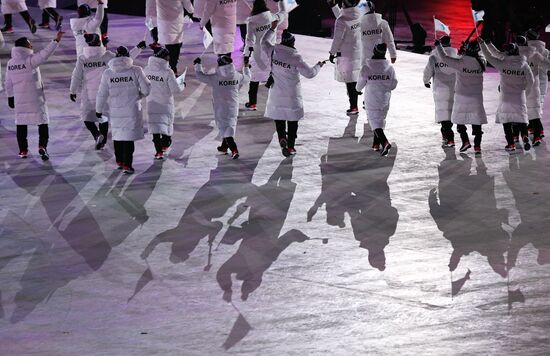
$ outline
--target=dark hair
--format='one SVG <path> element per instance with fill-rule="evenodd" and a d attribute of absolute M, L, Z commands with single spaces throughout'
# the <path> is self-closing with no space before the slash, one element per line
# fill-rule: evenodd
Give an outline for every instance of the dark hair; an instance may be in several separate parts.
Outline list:
<path fill-rule="evenodd" d="M 269 11 L 269 10 L 266 4 L 265 0 L 254 0 L 253 6 L 251 12 L 251 16 L 254 16 L 264 12 Z"/>
<path fill-rule="evenodd" d="M 18 39 L 17 39 L 14 44 L 15 47 L 26 47 L 29 42 L 28 38 L 26 37 L 22 37 Z"/>

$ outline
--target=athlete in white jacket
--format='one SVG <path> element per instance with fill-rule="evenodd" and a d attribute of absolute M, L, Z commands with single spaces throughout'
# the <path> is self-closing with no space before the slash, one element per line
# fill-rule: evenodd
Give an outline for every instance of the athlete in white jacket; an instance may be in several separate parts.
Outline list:
<path fill-rule="evenodd" d="M 543 126 L 541 121 L 542 115 L 542 107 L 544 102 L 541 96 L 542 87 L 540 83 L 541 79 L 539 73 L 543 73 L 545 77 L 547 77 L 547 73 L 550 69 L 550 58 L 544 56 L 534 47 L 528 45 L 528 40 L 523 36 L 517 36 L 516 41 L 519 47 L 520 55 L 525 56 L 532 71 L 534 76 L 534 83 L 531 87 L 527 88 L 526 94 L 527 96 L 527 107 L 529 122 L 528 128 L 533 132 L 533 146 L 539 146 L 542 142 L 542 138 Z"/>
<path fill-rule="evenodd" d="M 250 79 L 250 72 L 248 62 L 245 62 L 242 74 L 236 71 L 231 57 L 224 55 L 218 57 L 218 66 L 215 74 L 206 74 L 203 70 L 200 57 L 194 60 L 195 72 L 198 80 L 211 86 L 212 90 L 214 114 L 219 133 L 217 138 L 222 140 L 221 146 L 216 149 L 220 152 L 226 154 L 228 147 L 231 151 L 231 157 L 236 160 L 239 156 L 239 152 L 236 144 L 234 138 L 236 131 L 239 103 L 239 92 L 242 87 L 247 84 Z"/>
<path fill-rule="evenodd" d="M 102 0 L 97 0 L 98 5 L 97 12 L 93 15 L 90 7 L 86 4 L 80 5 L 77 10 L 78 18 L 71 18 L 70 23 L 71 29 L 75 38 L 77 58 L 81 56 L 83 50 L 86 46 L 86 42 L 84 38 L 84 34 L 97 34 L 101 36 L 100 26 L 104 15 L 104 5 Z"/>
<path fill-rule="evenodd" d="M 509 152 L 514 152 L 516 149 L 512 126 L 514 125 L 518 128 L 523 140 L 525 152 L 529 150 L 531 146 L 529 142 L 527 126 L 528 120 L 526 98 L 525 90 L 535 84 L 533 74 L 525 57 L 520 55 L 517 44 L 511 43 L 507 45 L 505 54 L 501 53 L 490 43 L 483 42 L 480 38 L 481 50 L 489 62 L 499 71 L 500 77 L 500 83 L 499 88 L 500 94 L 499 103 L 496 114 L 496 123 L 503 124 L 507 145 L 505 149 Z"/>
<path fill-rule="evenodd" d="M 162 48 L 149 58 L 148 63 L 144 70 L 146 76 L 151 83 L 151 90 L 150 94 L 147 98 L 147 114 L 148 130 L 153 136 L 153 142 L 156 150 L 155 159 L 160 160 L 164 159 L 164 155 L 168 150 L 171 145 L 172 140 L 175 110 L 174 105 L 174 95 L 182 92 L 184 88 L 179 86 L 175 76 L 169 65 L 169 50 Z"/>
<path fill-rule="evenodd" d="M 359 113 L 358 108 L 358 93 L 355 89 L 357 83 L 357 79 L 361 70 L 361 12 L 357 6 L 360 0 L 343 0 L 343 7 L 335 23 L 333 40 L 330 52 L 330 60 L 333 64 L 336 57 L 335 78 L 338 82 L 346 83 L 348 97 L 350 103 L 350 107 L 347 111 L 347 115 L 355 115 Z"/>
<path fill-rule="evenodd" d="M 300 77 L 313 78 L 318 74 L 324 63 L 320 61 L 312 67 L 306 64 L 294 46 L 295 42 L 294 36 L 285 30 L 282 35 L 281 44 L 273 45 L 277 24 L 276 20 L 261 41 L 262 51 L 266 52 L 268 58 L 272 58 L 271 63 L 272 80 L 268 81 L 269 91 L 265 113 L 265 117 L 274 120 L 282 153 L 286 157 L 296 154 L 295 141 L 297 137 L 298 123 L 304 116 Z"/>
<path fill-rule="evenodd" d="M 103 18 L 100 25 L 100 29 L 102 42 L 105 47 L 109 41 L 108 36 L 108 17 L 107 12 L 108 4 L 108 0 L 102 0 L 104 9 L 103 12 Z M 99 4 L 97 0 L 77 0 L 77 6 L 88 5 L 93 13 L 96 13 L 98 10 Z"/>
<path fill-rule="evenodd" d="M 126 47 L 118 47 L 116 57 L 109 62 L 109 68 L 103 73 L 96 101 L 96 117 L 101 118 L 104 109 L 109 106 L 110 119 L 117 166 L 126 174 L 134 173 L 133 163 L 134 141 L 144 139 L 144 132 L 141 99 L 149 95 L 151 86 L 141 67 L 135 66 Z"/>
<path fill-rule="evenodd" d="M 55 23 L 55 28 L 58 32 L 61 28 L 63 19 L 63 16 L 59 15 L 55 9 L 57 4 L 57 0 L 38 0 L 39 7 L 42 11 L 42 22 L 38 26 L 44 29 L 49 29 L 49 21 L 51 17 Z"/>
<path fill-rule="evenodd" d="M 28 158 L 27 125 L 37 125 L 39 133 L 39 154 L 43 160 L 48 160 L 47 146 L 49 135 L 49 118 L 41 73 L 39 66 L 49 59 L 58 46 L 64 32 L 58 32 L 54 40 L 38 53 L 34 53 L 32 45 L 25 36 L 15 41 L 15 45 L 12 50 L 12 57 L 7 64 L 5 83 L 6 95 L 8 99 L 8 106 L 15 110 L 15 121 L 17 128 L 17 139 L 21 158 Z"/>
<path fill-rule="evenodd" d="M 236 31 L 237 19 L 237 0 L 207 0 L 200 23 L 201 27 L 205 26 L 210 19 L 212 26 L 212 31 L 214 42 L 214 51 L 218 56 L 225 55 L 231 56 L 231 52 L 233 51 Z"/>
<path fill-rule="evenodd" d="M 386 43 L 388 48 L 392 63 L 395 63 L 397 55 L 396 48 L 392 32 L 387 21 L 383 19 L 381 14 L 375 12 L 375 7 L 373 1 L 367 1 L 367 12 L 362 16 L 361 21 L 362 56 L 362 63 L 364 64 L 366 60 L 371 58 L 375 46 L 380 43 Z"/>
<path fill-rule="evenodd" d="M 70 86 L 70 100 L 75 103 L 78 95 L 80 98 L 80 106 L 81 112 L 80 116 L 86 127 L 90 132 L 96 143 L 96 151 L 101 149 L 106 145 L 108 134 L 108 114 L 105 109 L 101 118 L 96 118 L 96 98 L 103 72 L 107 69 L 107 65 L 112 59 L 116 57 L 116 54 L 102 46 L 100 35 L 94 33 L 84 35 L 87 45 L 83 50 L 83 55 L 78 58 L 76 65 L 73 71 Z M 145 41 L 143 41 L 130 51 L 130 57 L 133 59 L 137 57 L 146 46 Z M 98 124 L 99 128 L 95 125 Z"/>
<path fill-rule="evenodd" d="M 469 42 L 465 47 L 465 55 L 458 58 L 449 56 L 438 40 L 435 42 L 436 50 L 443 63 L 447 64 L 449 68 L 455 71 L 456 75 L 455 93 L 451 119 L 452 123 L 457 125 L 457 130 L 461 136 L 462 144 L 459 152 L 466 152 L 471 146 L 466 127 L 466 125 L 472 125 L 472 132 L 474 136 L 474 150 L 476 154 L 481 154 L 482 129 L 482 125 L 487 123 L 487 118 L 484 106 L 483 93 L 483 77 L 486 67 L 486 62 L 483 56 L 479 52 L 479 45 L 477 41 Z"/>
<path fill-rule="evenodd" d="M 236 20 L 237 26 L 239 29 L 240 35 L 244 46 L 247 33 L 247 20 L 252 10 L 253 0 L 237 0 Z"/>
<path fill-rule="evenodd" d="M 391 91 L 395 89 L 397 85 L 397 81 L 394 68 L 386 58 L 387 45 L 383 43 L 376 46 L 373 50 L 373 54 L 372 59 L 367 60 L 360 73 L 356 88 L 358 92 L 366 88 L 365 95 L 365 103 L 369 125 L 374 133 L 373 149 L 380 152 L 380 156 L 387 156 L 392 146 L 386 137 L 384 131 L 387 114 L 389 110 L 391 95 Z"/>
<path fill-rule="evenodd" d="M 187 12 L 193 21 L 200 21 L 193 16 L 194 8 L 190 0 L 157 0 L 157 21 L 159 41 L 170 53 L 170 66 L 177 76 L 177 67 L 183 41 L 183 30 L 184 16 Z"/>
<path fill-rule="evenodd" d="M 4 25 L 1 30 L 2 33 L 12 33 L 14 32 L 12 23 L 13 19 L 13 14 L 19 13 L 22 17 L 29 27 L 30 31 L 34 34 L 37 29 L 35 21 L 31 16 L 26 5 L 25 0 L 2 0 L 1 7 L 1 11 L 4 15 Z"/>
<path fill-rule="evenodd" d="M 252 76 L 248 92 L 249 100 L 244 106 L 251 111 L 256 111 L 258 89 L 260 82 L 265 82 L 269 77 L 271 69 L 270 61 L 271 59 L 261 48 L 261 42 L 265 34 L 271 27 L 272 22 L 277 21 L 282 22 L 287 15 L 284 1 L 280 1 L 279 11 L 275 14 L 270 11 L 267 6 L 265 0 L 254 0 L 253 7 L 247 22 L 247 32 L 245 42 L 246 56 L 250 58 Z M 273 37 L 272 45 L 276 44 Z"/>
<path fill-rule="evenodd" d="M 435 122 L 441 124 L 442 143 L 443 147 L 454 147 L 455 145 L 451 117 L 454 101 L 456 78 L 455 73 L 441 58 L 435 49 L 431 54 L 424 70 L 423 80 L 426 87 L 431 88 L 433 78 L 433 95 L 435 106 Z M 446 54 L 452 57 L 458 57 L 458 53 L 456 49 L 451 47 L 451 38 L 448 36 L 443 36 L 440 40 Z"/>
<path fill-rule="evenodd" d="M 550 51 L 546 47 L 546 42 L 539 40 L 539 32 L 533 29 L 529 29 L 526 34 L 528 41 L 528 46 L 534 48 L 542 57 L 550 59 Z M 545 100 L 548 88 L 548 71 L 540 68 L 538 72 L 540 87 L 541 111 L 541 116 L 544 111 Z M 541 122 L 539 127 L 540 133 L 540 138 L 544 138 L 544 129 Z M 532 74 L 537 75 L 537 72 Z"/>

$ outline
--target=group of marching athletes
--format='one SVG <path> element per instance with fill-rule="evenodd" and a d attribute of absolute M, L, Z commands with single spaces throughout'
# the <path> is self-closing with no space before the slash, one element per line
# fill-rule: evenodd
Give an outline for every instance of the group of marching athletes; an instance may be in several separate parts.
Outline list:
<path fill-rule="evenodd" d="M 69 97 L 73 102 L 80 101 L 80 116 L 94 139 L 96 149 L 100 150 L 106 145 L 110 125 L 117 167 L 127 174 L 133 174 L 134 142 L 144 138 L 142 100 L 145 101 L 149 132 L 153 138 L 156 159 L 163 160 L 171 145 L 175 112 L 174 95 L 183 91 L 185 86 L 184 78 L 177 76 L 179 58 L 183 40 L 183 17 L 187 16 L 212 33 L 214 52 L 218 57 L 216 71 L 212 75 L 205 71 L 200 57 L 193 60 L 197 80 L 212 86 L 214 116 L 221 143 L 216 149 L 236 160 L 239 156 L 236 138 L 240 88 L 249 84 L 249 100 L 245 105 L 246 110 L 256 110 L 259 83 L 265 82 L 269 90 L 264 116 L 274 121 L 282 153 L 286 157 L 296 154 L 296 142 L 299 122 L 304 116 L 300 77 L 314 78 L 326 62 L 322 60 L 313 66 L 306 64 L 295 47 L 295 37 L 286 29 L 288 13 L 284 1 L 268 0 L 245 1 L 249 16 L 244 27 L 239 21 L 237 0 L 218 1 L 191 0 L 146 0 L 146 24 L 152 34 L 154 52 L 145 68 L 134 65 L 133 61 L 147 45 L 143 40 L 131 51 L 122 45 L 113 53 L 105 48 L 108 40 L 104 26 L 106 4 L 101 0 L 95 0 L 94 8 L 87 3 L 78 6 L 77 15 L 70 22 L 75 41 L 77 59 L 71 80 Z M 488 123 L 483 104 L 483 76 L 487 58 L 501 73 L 501 98 L 496 121 L 503 124 L 508 144 L 505 149 L 513 151 L 520 134 L 526 150 L 530 148 L 527 124 L 533 133 L 533 146 L 539 145 L 543 136 L 541 119 L 549 65 L 548 52 L 535 31 L 531 30 L 501 52 L 484 40 L 468 42 L 461 57 L 450 45 L 450 37 L 444 37 L 438 40 L 424 73 L 424 84 L 430 88 L 432 78 L 436 111 L 436 121 L 441 123 L 445 147 L 454 147 L 452 125 L 456 124 L 462 139 L 461 153 L 471 147 L 466 126 L 472 124 L 476 154 L 481 152 L 482 124 Z M 335 80 L 346 84 L 350 105 L 347 115 L 358 115 L 358 96 L 365 90 L 364 106 L 371 129 L 374 133 L 373 148 L 383 156 L 390 154 L 391 144 L 384 131 L 392 91 L 398 86 L 392 63 L 396 62 L 396 48 L 388 23 L 376 12 L 373 2 L 367 0 L 364 12 L 358 7 L 360 0 L 342 0 L 342 9 L 330 0 L 336 19 L 334 36 L 328 60 L 335 63 Z M 47 151 L 49 118 L 39 66 L 54 52 L 64 33 L 59 30 L 53 42 L 37 53 L 33 51 L 32 43 L 25 36 L 15 40 L 11 58 L 7 65 L 5 85 L 9 105 L 15 112 L 20 158 L 28 157 L 27 125 L 39 125 L 39 153 L 43 160 L 50 159 Z M 244 66 L 241 73 L 236 70 L 231 57 L 237 27 L 243 33 Z"/>
<path fill-rule="evenodd" d="M 472 147 L 467 131 L 466 125 L 471 125 L 474 138 L 474 154 L 481 154 L 482 125 L 487 123 L 487 116 L 484 108 L 483 91 L 483 76 L 488 62 L 499 71 L 500 79 L 499 87 L 500 96 L 495 121 L 503 125 L 506 141 L 505 151 L 515 152 L 521 139 L 525 151 L 540 145 L 544 136 L 544 130 L 541 120 L 548 84 L 548 72 L 550 68 L 550 54 L 543 41 L 539 41 L 539 33 L 533 29 L 529 29 L 525 34 L 517 35 L 514 42 L 507 44 L 501 52 L 491 43 L 490 39 L 480 37 L 476 40 L 466 42 L 463 49 L 464 55 L 459 55 L 457 50 L 451 47 L 451 40 L 449 36 L 445 36 L 435 42 L 436 50 L 431 54 L 424 72 L 424 84 L 429 89 L 433 78 L 433 93 L 435 104 L 435 121 L 441 124 L 443 147 L 455 147 L 453 127 L 455 123 L 462 142 L 459 152 L 465 152 Z M 529 130 L 533 136 L 530 141 Z"/>

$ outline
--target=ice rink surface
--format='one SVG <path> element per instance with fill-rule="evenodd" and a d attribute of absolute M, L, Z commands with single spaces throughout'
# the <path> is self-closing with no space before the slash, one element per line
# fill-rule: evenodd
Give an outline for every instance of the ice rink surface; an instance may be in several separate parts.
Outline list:
<path fill-rule="evenodd" d="M 272 122 L 262 117 L 267 89 L 262 87 L 258 113 L 242 112 L 236 138 L 242 157 L 236 161 L 217 155 L 210 89 L 196 81 L 191 69 L 185 92 L 177 97 L 177 113 L 173 148 L 166 162 L 153 161 L 154 150 L 150 135 L 137 144 L 133 176 L 123 176 L 115 167 L 111 140 L 106 151 L 95 152 L 91 137 L 78 118 L 78 106 L 69 101 L 69 81 L 74 62 L 74 42 L 68 35 L 58 51 L 42 69 L 51 117 L 49 150 L 52 160 L 43 164 L 36 152 L 37 132 L 30 128 L 31 157 L 19 160 L 12 114 L 4 103 L 0 107 L 0 355 L 43 354 L 143 354 L 216 355 L 225 353 L 258 355 L 461 354 L 547 354 L 549 349 L 550 221 L 550 154 L 546 145 L 513 155 L 505 153 L 502 127 L 493 123 L 497 99 L 498 76 L 493 70 L 485 75 L 485 95 L 490 124 L 485 125 L 481 157 L 440 148 L 439 127 L 434 124 L 432 92 L 423 86 L 422 71 L 428 57 L 400 51 L 395 67 L 399 82 L 392 98 L 386 134 L 395 146 L 388 158 L 382 158 L 370 149 L 372 137 L 363 111 L 357 119 L 346 116 L 347 102 L 344 85 L 333 80 L 333 65 L 327 64 L 316 79 L 302 81 L 306 118 L 300 122 L 297 154 L 292 160 L 281 156 Z M 144 33 L 143 19 L 111 15 L 111 47 L 137 43 Z M 297 47 L 310 64 L 326 58 L 331 40 L 297 36 Z M 190 28 L 187 35 L 197 43 L 186 45 L 180 71 L 202 51 L 197 28 Z M 41 30 L 33 37 L 36 48 L 42 48 L 55 33 Z M 3 69 L 9 56 L 10 45 L 2 50 Z M 151 52 L 145 51 L 136 62 L 143 66 Z M 23 32 L 18 21 L 19 33 L 5 36 L 10 42 Z M 241 103 L 246 102 L 245 90 L 241 91 Z"/>

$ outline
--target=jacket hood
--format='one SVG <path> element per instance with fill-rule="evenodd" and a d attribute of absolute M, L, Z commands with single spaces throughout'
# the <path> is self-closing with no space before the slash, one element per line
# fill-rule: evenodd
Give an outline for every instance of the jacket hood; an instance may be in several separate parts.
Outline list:
<path fill-rule="evenodd" d="M 546 48 L 546 43 L 540 40 L 529 40 L 528 43 L 529 46 L 533 46 L 534 47 L 538 50 L 541 51 Z"/>
<path fill-rule="evenodd" d="M 11 53 L 12 58 L 18 58 L 16 59 L 24 58 L 28 57 L 34 54 L 34 51 L 35 50 L 24 47 L 13 47 Z"/>
<path fill-rule="evenodd" d="M 233 63 L 225 65 L 221 66 L 218 66 L 216 69 L 216 73 L 221 76 L 224 77 L 230 77 L 234 75 L 235 73 L 235 68 Z"/>
<path fill-rule="evenodd" d="M 133 65 L 133 60 L 129 57 L 117 57 L 112 59 L 109 63 L 109 68 L 115 72 L 121 72 L 126 70 L 132 67 Z"/>
<path fill-rule="evenodd" d="M 361 16 L 361 10 L 356 6 L 354 7 L 347 8 L 343 8 L 341 9 L 340 18 L 341 18 L 346 21 L 355 20 L 359 19 Z"/>
<path fill-rule="evenodd" d="M 382 19 L 382 15 L 378 13 L 369 13 L 371 14 L 367 14 L 363 15 L 364 21 L 365 21 L 370 25 L 374 26 L 378 26 L 381 23 Z"/>
<path fill-rule="evenodd" d="M 89 46 L 87 46 L 83 48 L 83 56 L 88 59 L 88 58 L 99 57 L 106 53 L 106 48 L 102 46 L 93 47 Z"/>
<path fill-rule="evenodd" d="M 169 62 L 164 59 L 152 56 L 153 57 L 149 57 L 148 62 L 148 67 L 153 70 L 158 71 L 164 70 L 169 68 Z"/>
<path fill-rule="evenodd" d="M 386 59 L 368 59 L 364 65 L 375 70 L 385 70 L 390 66 L 390 62 Z"/>

